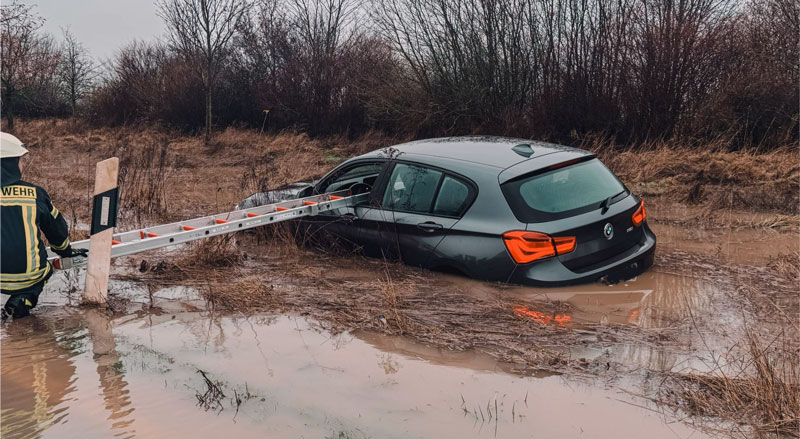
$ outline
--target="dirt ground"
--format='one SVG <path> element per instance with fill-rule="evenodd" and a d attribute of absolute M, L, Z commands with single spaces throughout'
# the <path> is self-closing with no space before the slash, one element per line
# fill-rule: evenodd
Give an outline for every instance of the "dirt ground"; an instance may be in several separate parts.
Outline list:
<path fill-rule="evenodd" d="M 398 336 L 438 348 L 456 351 L 475 350 L 501 361 L 517 374 L 557 373 L 585 380 L 636 381 L 631 391 L 656 402 L 663 410 L 691 415 L 701 427 L 724 435 L 797 437 L 800 421 L 798 349 L 800 253 L 800 162 L 797 150 L 759 154 L 697 151 L 663 145 L 644 151 L 616 151 L 593 144 L 598 155 L 636 193 L 646 198 L 647 220 L 659 239 L 655 267 L 638 279 L 612 286 L 598 284 L 576 289 L 534 289 L 480 282 L 331 250 L 297 248 L 286 227 L 186 246 L 181 253 L 154 252 L 115 260 L 113 278 L 140 283 L 152 288 L 168 285 L 195 286 L 213 309 L 228 313 L 278 312 L 311 317 L 323 329 L 334 333 L 360 331 Z M 21 121 L 16 133 L 32 151 L 24 160 L 23 178 L 46 187 L 58 208 L 71 219 L 73 239 L 87 237 L 94 163 L 113 155 L 121 157 L 121 230 L 229 210 L 238 201 L 251 193 L 314 175 L 320 175 L 347 157 L 398 142 L 376 134 L 353 141 L 341 138 L 311 139 L 299 133 L 265 135 L 229 127 L 208 146 L 199 139 L 164 130 L 132 128 L 88 129 L 67 121 Z M 115 306 L 124 306 L 124 297 L 117 297 Z"/>

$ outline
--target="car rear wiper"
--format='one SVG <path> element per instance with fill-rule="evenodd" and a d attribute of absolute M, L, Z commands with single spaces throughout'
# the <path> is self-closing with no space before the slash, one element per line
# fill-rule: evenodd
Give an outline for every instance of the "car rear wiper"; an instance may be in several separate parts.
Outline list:
<path fill-rule="evenodd" d="M 610 196 L 603 201 L 600 206 L 602 209 L 601 214 L 605 214 L 608 210 L 612 201 L 612 200 L 621 195 L 627 193 L 627 190 L 623 190 L 620 192 Z"/>

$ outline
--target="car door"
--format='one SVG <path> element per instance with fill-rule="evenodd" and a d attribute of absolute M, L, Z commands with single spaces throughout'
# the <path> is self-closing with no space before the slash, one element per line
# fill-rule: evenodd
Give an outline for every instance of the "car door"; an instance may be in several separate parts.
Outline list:
<path fill-rule="evenodd" d="M 395 251 L 406 264 L 428 268 L 435 248 L 453 225 L 458 221 L 474 190 L 465 180 L 443 170 L 414 163 L 397 162 L 393 167 L 386 182 L 379 209 L 373 209 L 372 215 L 381 220 L 383 231 L 390 231 L 381 235 L 382 245 L 390 254 Z"/>
<path fill-rule="evenodd" d="M 360 160 L 355 162 L 346 164 L 332 171 L 324 177 L 320 181 L 314 188 L 314 193 L 324 193 L 340 191 L 352 188 L 357 188 L 359 193 L 371 190 L 386 166 L 386 160 Z M 309 227 L 306 231 L 306 238 L 310 239 L 321 231 L 327 232 L 358 244 L 359 236 L 358 230 L 360 226 L 355 206 L 347 206 L 320 213 L 313 217 L 306 218 Z"/>

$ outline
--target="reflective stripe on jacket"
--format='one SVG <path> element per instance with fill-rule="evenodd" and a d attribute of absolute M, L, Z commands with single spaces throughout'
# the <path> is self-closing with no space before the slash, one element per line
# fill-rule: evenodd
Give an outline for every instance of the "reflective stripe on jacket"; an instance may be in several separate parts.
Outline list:
<path fill-rule="evenodd" d="M 63 216 L 51 203 L 49 195 L 42 188 L 20 180 L 12 184 L 2 186 L 0 196 L 0 221 L 2 225 L 0 232 L 0 289 L 10 291 L 20 290 L 31 286 L 47 277 L 52 268 L 47 262 L 46 246 L 40 236 L 40 232 L 44 234 L 51 247 L 56 253 L 68 256 L 71 252 L 67 224 Z"/>

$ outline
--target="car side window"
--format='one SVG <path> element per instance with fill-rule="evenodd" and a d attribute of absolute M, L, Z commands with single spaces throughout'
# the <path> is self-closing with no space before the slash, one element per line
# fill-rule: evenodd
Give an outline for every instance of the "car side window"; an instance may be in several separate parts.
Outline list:
<path fill-rule="evenodd" d="M 401 163 L 397 163 L 394 168 L 385 191 L 382 202 L 382 207 L 394 210 L 424 213 L 428 213 L 443 172 L 418 166 Z"/>
<path fill-rule="evenodd" d="M 469 189 L 467 185 L 461 181 L 446 174 L 443 180 L 434 204 L 432 213 L 435 215 L 452 216 L 459 216 L 469 196 Z"/>
<path fill-rule="evenodd" d="M 334 175 L 327 181 L 323 182 L 319 187 L 319 193 L 334 192 L 346 189 L 357 183 L 363 183 L 369 186 L 373 186 L 384 165 L 384 162 L 372 162 L 362 164 L 346 169 L 341 172 Z"/>

